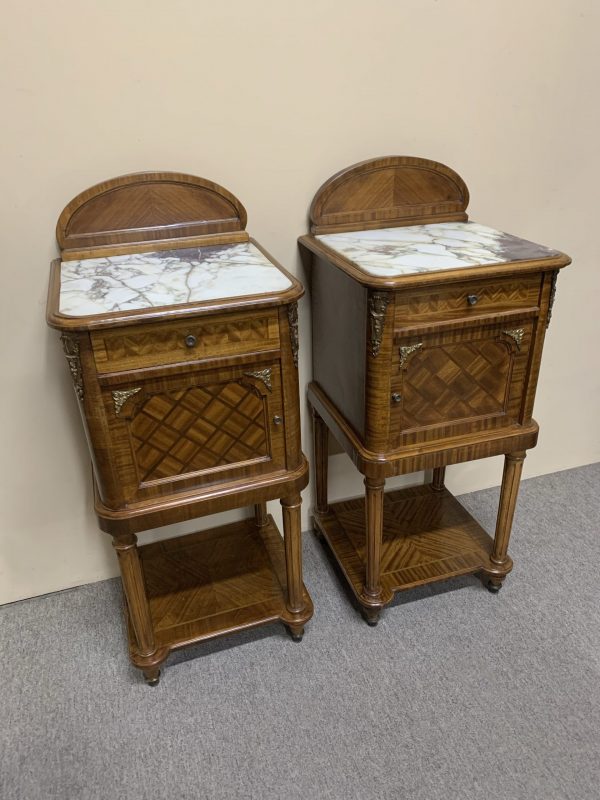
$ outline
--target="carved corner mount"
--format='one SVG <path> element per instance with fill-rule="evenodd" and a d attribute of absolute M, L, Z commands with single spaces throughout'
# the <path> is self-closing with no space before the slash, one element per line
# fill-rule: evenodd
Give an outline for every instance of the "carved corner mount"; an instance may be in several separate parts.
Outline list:
<path fill-rule="evenodd" d="M 298 368 L 299 341 L 298 330 L 298 312 L 297 303 L 293 302 L 288 305 L 287 310 L 291 347 L 294 366 Z"/>
<path fill-rule="evenodd" d="M 390 294 L 383 292 L 373 292 L 369 297 L 370 337 L 371 356 L 375 357 L 379 354 L 384 330 L 386 312 L 390 299 Z"/>
<path fill-rule="evenodd" d="M 137 387 L 132 389 L 122 390 L 113 390 L 112 395 L 115 411 L 115 415 L 118 417 L 123 407 L 129 398 L 141 391 L 141 387 Z"/>
<path fill-rule="evenodd" d="M 83 401 L 84 396 L 83 377 L 80 356 L 80 346 L 77 337 L 64 333 L 60 336 L 64 352 L 66 358 L 76 394 L 79 400 Z"/>
<path fill-rule="evenodd" d="M 400 360 L 399 368 L 403 368 L 406 364 L 411 354 L 417 351 L 423 347 L 423 342 L 411 345 L 405 346 L 399 348 Z"/>
<path fill-rule="evenodd" d="M 551 320 L 554 302 L 555 301 L 557 281 L 559 270 L 555 270 L 552 275 L 550 293 L 548 312 L 546 323 L 546 328 L 548 328 Z"/>
<path fill-rule="evenodd" d="M 271 368 L 267 368 L 263 370 L 259 370 L 252 372 L 248 372 L 244 373 L 245 376 L 250 377 L 256 378 L 258 380 L 262 381 L 269 392 L 272 392 L 272 372 Z"/>
<path fill-rule="evenodd" d="M 517 350 L 520 351 L 525 332 L 523 328 L 516 328 L 518 329 L 504 330 L 502 332 L 503 334 L 510 337 L 515 341 Z"/>

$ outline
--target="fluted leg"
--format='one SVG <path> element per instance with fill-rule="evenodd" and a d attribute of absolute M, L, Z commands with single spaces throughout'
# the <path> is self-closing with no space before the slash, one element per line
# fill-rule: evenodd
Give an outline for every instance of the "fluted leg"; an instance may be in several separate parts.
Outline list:
<path fill-rule="evenodd" d="M 315 510 L 320 514 L 326 514 L 328 511 L 328 429 L 322 418 L 313 409 L 313 426 L 314 448 L 316 492 L 316 505 Z"/>
<path fill-rule="evenodd" d="M 498 592 L 502 586 L 504 579 L 512 568 L 512 561 L 507 553 L 517 499 L 524 459 L 526 455 L 525 451 L 520 451 L 515 453 L 507 454 L 506 453 L 493 549 L 490 558 L 490 569 L 484 572 L 484 576 L 487 580 L 487 588 L 494 593 Z"/>
<path fill-rule="evenodd" d="M 139 655 L 143 657 L 151 656 L 156 650 L 152 625 L 143 576 L 137 548 L 137 537 L 133 534 L 128 534 L 121 536 L 114 536 L 113 545 L 117 553 L 130 619 L 135 635 Z"/>
<path fill-rule="evenodd" d="M 259 503 L 254 505 L 255 513 L 255 520 L 257 527 L 264 527 L 267 523 L 267 506 L 265 502 Z"/>
<path fill-rule="evenodd" d="M 366 571 L 363 598 L 367 605 L 375 607 L 363 609 L 363 614 L 370 625 L 377 625 L 382 601 L 382 596 L 380 580 L 381 554 L 383 531 L 383 505 L 385 481 L 365 478 L 366 496 L 365 510 L 366 516 Z"/>
<path fill-rule="evenodd" d="M 298 615 L 305 610 L 305 604 L 303 592 L 302 565 L 301 520 L 300 516 L 301 500 L 300 495 L 298 494 L 281 499 L 283 514 L 284 540 L 286 563 L 287 595 L 286 608 L 293 615 Z M 297 635 L 301 637 L 303 626 L 299 625 Z M 293 639 L 295 631 L 291 630 Z M 295 628 L 291 624 L 290 629 Z"/>
<path fill-rule="evenodd" d="M 431 488 L 435 491 L 443 491 L 445 487 L 445 482 L 444 484 L 446 467 L 440 467 L 434 468 L 433 473 Z"/>

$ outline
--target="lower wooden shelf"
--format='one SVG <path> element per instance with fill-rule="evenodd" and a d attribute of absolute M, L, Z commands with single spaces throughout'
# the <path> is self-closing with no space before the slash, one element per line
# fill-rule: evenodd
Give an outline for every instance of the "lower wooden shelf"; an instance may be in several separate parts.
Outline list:
<path fill-rule="evenodd" d="M 494 541 L 448 490 L 434 491 L 429 484 L 385 493 L 383 508 L 383 538 L 380 561 L 383 602 L 388 603 L 396 592 L 450 577 L 477 572 L 490 566 L 489 557 Z M 361 600 L 365 579 L 366 558 L 365 505 L 364 497 L 331 504 L 327 513 L 314 515 L 317 531 L 323 534 L 357 598 Z"/>
<path fill-rule="evenodd" d="M 236 631 L 278 620 L 297 628 L 309 620 L 313 612 L 312 600 L 304 587 L 305 606 L 301 614 L 293 615 L 286 609 L 286 575 L 284 543 L 270 514 L 265 525 L 259 527 L 253 518 L 212 529 L 138 547 L 157 652 L 156 664 L 162 662 L 172 650 Z M 149 661 L 138 656 L 132 626 L 128 619 L 130 653 L 133 663 L 145 667 Z"/>

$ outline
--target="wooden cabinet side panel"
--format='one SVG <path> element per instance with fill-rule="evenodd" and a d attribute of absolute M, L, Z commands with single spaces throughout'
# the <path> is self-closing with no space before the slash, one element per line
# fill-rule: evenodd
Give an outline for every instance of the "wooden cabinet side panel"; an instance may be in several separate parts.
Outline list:
<path fill-rule="evenodd" d="M 279 308 L 279 329 L 281 345 L 281 368 L 285 434 L 286 468 L 292 470 L 300 466 L 302 459 L 299 401 L 298 360 L 299 355 L 298 314 L 297 304 L 293 303 Z"/>
<path fill-rule="evenodd" d="M 312 264 L 311 283 L 313 339 L 313 377 L 360 436 L 365 437 L 365 365 L 367 341 L 367 290 L 329 262 L 316 257 Z"/>
<path fill-rule="evenodd" d="M 101 499 L 109 507 L 115 507 L 124 502 L 123 486 L 118 463 L 115 456 L 109 424 L 105 411 L 102 390 L 98 380 L 92 346 L 89 333 L 77 334 L 79 343 L 83 386 L 83 399 L 80 404 L 86 435 L 94 469 L 95 477 Z"/>
<path fill-rule="evenodd" d="M 552 295 L 556 285 L 557 270 L 542 273 L 540 281 L 540 295 L 538 303 L 540 309 L 540 313 L 533 331 L 530 355 L 525 382 L 525 391 L 519 418 L 520 424 L 527 424 L 532 418 L 534 402 L 541 363 L 542 353 L 546 330 L 549 322 L 550 306 L 553 299 Z"/>
<path fill-rule="evenodd" d="M 365 444 L 368 449 L 375 452 L 385 452 L 389 446 L 389 438 L 391 414 L 391 374 L 393 350 L 396 292 L 370 291 L 368 299 L 369 338 L 366 356 L 367 364 L 366 375 L 366 423 Z"/>

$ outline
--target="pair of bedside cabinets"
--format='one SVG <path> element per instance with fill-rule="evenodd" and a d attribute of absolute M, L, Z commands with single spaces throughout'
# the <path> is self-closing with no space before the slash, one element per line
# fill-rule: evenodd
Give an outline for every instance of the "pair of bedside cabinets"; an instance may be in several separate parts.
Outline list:
<path fill-rule="evenodd" d="M 298 303 L 303 286 L 247 234 L 245 208 L 229 191 L 209 181 L 179 173 L 146 173 L 109 180 L 78 195 L 61 213 L 56 232 L 62 256 L 52 264 L 47 320 L 59 330 L 92 457 L 96 512 L 101 529 L 112 535 L 123 582 L 131 659 L 153 686 L 171 650 L 279 619 L 298 642 L 314 610 L 302 576 L 300 493 L 308 483 L 308 464 L 301 450 L 298 372 Z M 338 173 L 318 190 L 311 208 L 311 233 L 299 239 L 310 280 L 313 324 L 313 379 L 307 395 L 313 413 L 316 533 L 326 541 L 367 621 L 372 626 L 397 591 L 462 574 L 480 573 L 489 590 L 497 592 L 512 566 L 507 550 L 525 451 L 535 445 L 538 431 L 532 412 L 545 332 L 550 319 L 558 271 L 571 261 L 564 254 L 467 221 L 468 189 L 460 177 L 445 165 L 419 158 L 393 157 L 369 160 Z M 491 538 L 444 487 L 445 466 L 504 453 L 505 463 L 495 537 Z M 329 430 L 365 477 L 365 498 L 327 504 L 327 477 Z M 137 533 L 242 506 L 253 512 L 240 522 L 137 547 Z M 432 477 L 426 484 L 384 494 L 387 477 L 423 471 Z M 276 498 L 282 505 L 283 539 L 265 505 Z"/>

